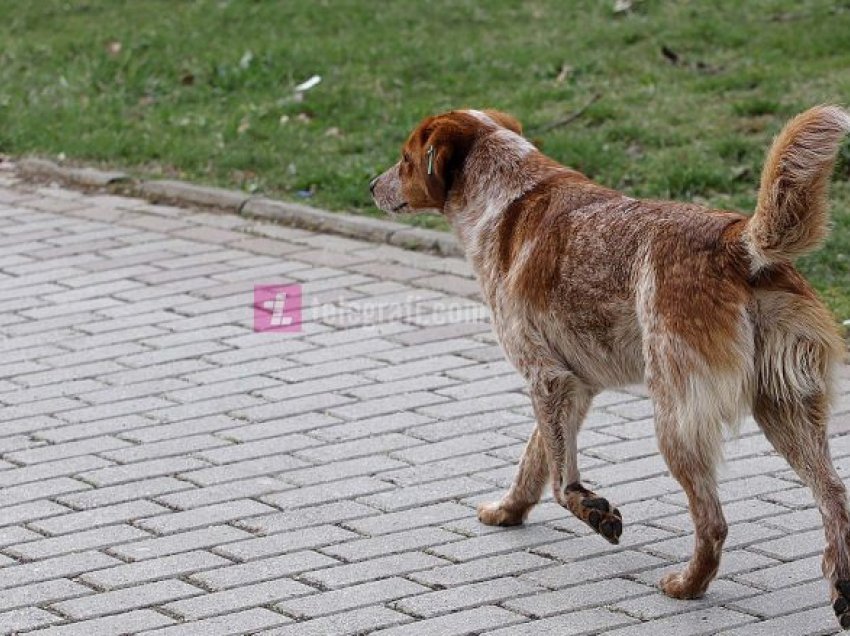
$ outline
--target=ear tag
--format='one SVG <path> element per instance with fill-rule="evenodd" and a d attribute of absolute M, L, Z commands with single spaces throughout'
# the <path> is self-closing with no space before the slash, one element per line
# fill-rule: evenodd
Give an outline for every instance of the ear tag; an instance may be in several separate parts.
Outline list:
<path fill-rule="evenodd" d="M 427 150 L 427 156 L 428 160 L 427 169 L 427 173 L 429 176 L 433 174 L 433 169 L 434 155 L 435 151 L 434 146 L 429 146 Z"/>

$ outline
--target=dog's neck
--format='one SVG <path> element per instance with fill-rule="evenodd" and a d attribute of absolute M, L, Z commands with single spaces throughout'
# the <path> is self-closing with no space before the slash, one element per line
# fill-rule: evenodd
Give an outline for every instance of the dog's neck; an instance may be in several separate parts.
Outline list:
<path fill-rule="evenodd" d="M 475 145 L 467 158 L 462 171 L 448 199 L 444 211 L 463 247 L 466 254 L 482 283 L 488 278 L 489 262 L 498 227 L 508 206 L 531 190 L 539 183 L 556 173 L 571 173 L 581 176 L 540 153 L 531 143 L 515 133 L 503 129 L 492 133 Z"/>

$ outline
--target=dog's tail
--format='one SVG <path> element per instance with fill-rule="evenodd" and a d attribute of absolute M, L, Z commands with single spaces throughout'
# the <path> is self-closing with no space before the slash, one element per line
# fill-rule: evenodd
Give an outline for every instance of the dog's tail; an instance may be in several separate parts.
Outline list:
<path fill-rule="evenodd" d="M 774 141 L 768 155 L 763 169 L 756 211 L 747 223 L 743 238 L 752 260 L 752 269 L 754 273 L 777 262 L 789 261 L 818 247 L 828 233 L 827 198 L 829 181 L 841 140 L 850 130 L 850 114 L 839 107 L 826 105 L 812 108 L 799 115 L 789 122 Z"/>

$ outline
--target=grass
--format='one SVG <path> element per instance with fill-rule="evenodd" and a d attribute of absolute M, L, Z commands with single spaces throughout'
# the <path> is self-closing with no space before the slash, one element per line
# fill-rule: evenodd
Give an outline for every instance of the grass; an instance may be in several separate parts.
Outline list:
<path fill-rule="evenodd" d="M 786 118 L 817 102 L 850 102 L 850 0 L 710 0 L 636 0 L 630 12 L 614 15 L 613 0 L 435 0 L 425 3 L 403 0 L 379 4 L 365 0 L 289 0 L 285 2 L 238 0 L 0 0 L 0 153 L 60 156 L 83 162 L 130 168 L 141 175 L 174 177 L 263 192 L 332 209 L 374 214 L 366 189 L 367 179 L 394 161 L 407 131 L 424 115 L 457 106 L 496 107 L 519 116 L 529 134 L 549 155 L 631 195 L 695 200 L 730 209 L 752 210 L 763 153 Z M 850 144 L 844 148 L 833 191 L 834 232 L 824 249 L 801 264 L 840 319 L 850 318 Z M 571 125 L 542 133 L 540 129 L 578 109 L 597 91 L 604 96 Z M 297 100 L 294 87 L 316 73 L 323 81 Z M 439 217 L 416 217 L 414 223 L 442 227 Z"/>

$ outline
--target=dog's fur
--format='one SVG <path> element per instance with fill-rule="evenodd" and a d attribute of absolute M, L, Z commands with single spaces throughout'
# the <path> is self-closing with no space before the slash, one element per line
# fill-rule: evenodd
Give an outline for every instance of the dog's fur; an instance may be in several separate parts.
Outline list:
<path fill-rule="evenodd" d="M 577 462 L 576 436 L 594 395 L 606 387 L 645 381 L 653 398 L 658 444 L 670 470 L 687 494 L 696 534 L 695 551 L 686 568 L 661 580 L 663 592 L 678 598 L 700 597 L 717 572 L 727 528 L 716 489 L 715 466 L 720 456 L 723 428 L 751 412 L 769 440 L 810 487 L 823 517 L 826 540 L 822 571 L 831 584 L 833 606 L 843 628 L 850 626 L 850 524 L 845 489 L 831 462 L 826 436 L 832 370 L 844 347 L 830 314 L 792 264 L 793 259 L 817 247 L 827 232 L 827 187 L 840 140 L 850 129 L 850 116 L 838 107 L 822 105 L 794 118 L 775 140 L 764 166 L 756 211 L 752 218 L 686 203 L 637 200 L 600 185 L 544 156 L 522 136 L 519 122 L 496 111 L 454 111 L 424 120 L 405 142 L 402 160 L 371 183 L 376 205 L 387 212 L 439 211 L 450 221 L 476 273 L 506 355 L 528 382 L 537 423 L 521 460 L 515 481 L 501 501 L 479 507 L 479 519 L 485 524 L 520 525 L 550 480 L 557 501 L 614 544 L 622 532 L 621 513 L 581 484 Z"/>

